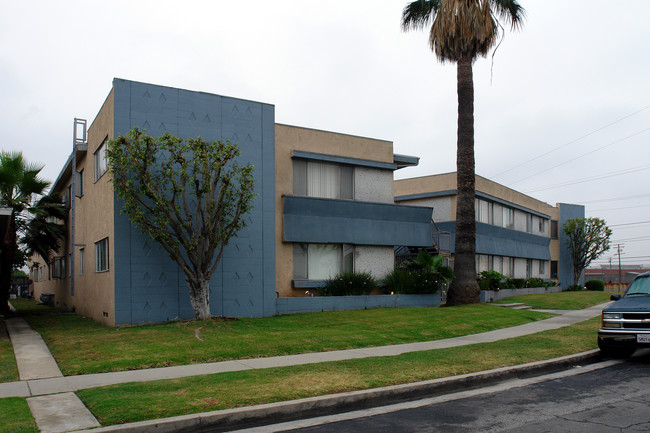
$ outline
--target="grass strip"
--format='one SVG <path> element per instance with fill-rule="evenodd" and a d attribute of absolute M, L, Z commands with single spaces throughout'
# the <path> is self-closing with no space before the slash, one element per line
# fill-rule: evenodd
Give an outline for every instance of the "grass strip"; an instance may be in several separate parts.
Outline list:
<path fill-rule="evenodd" d="M 566 291 L 564 292 L 536 294 L 517 296 L 501 299 L 496 303 L 511 303 L 520 302 L 530 306 L 536 309 L 547 309 L 570 310 L 584 309 L 596 305 L 606 302 L 610 300 L 611 292 L 587 291 L 578 291 L 574 292 Z"/>
<path fill-rule="evenodd" d="M 255 319 L 191 321 L 125 328 L 110 328 L 73 314 L 33 314 L 24 316 L 32 327 L 41 334 L 65 375 L 71 375 L 148 368 L 249 358 L 287 355 L 435 340 L 483 332 L 527 323 L 550 317 L 547 313 L 508 309 L 484 304 L 441 308 L 395 308 L 288 315 Z"/>
<path fill-rule="evenodd" d="M 9 382 L 18 380 L 19 376 L 12 345 L 7 333 L 5 324 L 3 320 L 0 320 L 0 382 Z"/>
<path fill-rule="evenodd" d="M 144 383 L 132 383 L 77 391 L 78 395 L 103 425 L 109 425 L 155 419 L 179 415 L 254 405 L 425 380 L 456 375 L 553 358 L 596 348 L 596 331 L 599 325 L 599 317 L 570 326 L 497 342 L 405 354 L 393 357 L 381 357 L 289 367 L 237 372 Z"/>
<path fill-rule="evenodd" d="M 5 398 L 0 400 L 0 433 L 36 433 L 39 431 L 32 416 L 26 400 L 23 398 Z"/>

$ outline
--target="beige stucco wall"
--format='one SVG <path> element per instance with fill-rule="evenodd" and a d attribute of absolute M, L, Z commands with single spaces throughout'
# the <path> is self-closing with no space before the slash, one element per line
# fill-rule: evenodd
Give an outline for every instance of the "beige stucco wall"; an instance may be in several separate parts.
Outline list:
<path fill-rule="evenodd" d="M 111 91 L 100 111 L 88 129 L 88 150 L 77 154 L 77 172 L 83 170 L 83 197 L 75 197 L 74 295 L 71 295 L 71 283 L 69 262 L 67 263 L 66 278 L 57 280 L 46 277 L 51 274 L 47 268 L 43 270 L 44 281 L 34 281 L 34 296 L 38 300 L 41 293 L 55 293 L 55 306 L 69 310 L 73 308 L 78 313 L 108 325 L 114 325 L 114 270 L 112 266 L 113 261 L 113 191 L 108 172 L 95 182 L 94 153 L 106 138 L 113 138 L 113 92 Z M 105 238 L 109 239 L 109 272 L 95 273 L 95 243 Z M 54 191 L 62 193 L 71 183 L 71 163 L 65 169 Z M 58 255 L 69 257 L 70 249 L 71 218 L 68 216 L 68 237 Z M 80 249 L 84 250 L 84 271 L 81 275 Z M 37 256 L 31 259 L 43 264 L 43 260 Z"/>
<path fill-rule="evenodd" d="M 75 246 L 75 306 L 79 313 L 108 325 L 115 325 L 114 308 L 114 232 L 113 189 L 109 172 L 104 173 L 102 177 L 95 181 L 94 154 L 106 138 L 113 138 L 114 113 L 113 92 L 111 91 L 98 114 L 88 129 L 88 150 L 81 162 L 84 168 L 84 196 L 76 199 L 76 222 L 75 243 L 82 246 Z M 95 243 L 108 237 L 109 245 L 109 272 L 95 272 Z M 79 251 L 84 248 L 85 264 L 84 274 L 80 276 L 80 256 Z"/>
<path fill-rule="evenodd" d="M 276 219 L 276 291 L 280 297 L 304 296 L 304 290 L 295 290 L 290 287 L 293 276 L 293 244 L 283 242 L 283 227 L 282 223 L 283 205 L 283 195 L 291 195 L 293 191 L 293 174 L 292 155 L 295 150 L 391 163 L 393 162 L 393 142 L 286 125 L 275 124 L 275 167 L 276 187 L 275 191 Z M 386 180 L 385 176 L 377 174 L 379 179 Z M 355 177 L 355 185 L 360 182 Z M 391 189 L 391 185 L 387 183 L 387 188 Z"/>

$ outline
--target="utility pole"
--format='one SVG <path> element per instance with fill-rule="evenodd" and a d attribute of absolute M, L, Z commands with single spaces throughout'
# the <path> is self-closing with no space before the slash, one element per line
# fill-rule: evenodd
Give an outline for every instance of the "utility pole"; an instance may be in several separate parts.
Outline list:
<path fill-rule="evenodd" d="M 622 253 L 621 251 L 622 247 L 620 243 L 616 245 L 617 251 L 616 255 L 618 256 L 618 281 L 619 285 L 622 284 L 622 277 L 621 258 Z"/>

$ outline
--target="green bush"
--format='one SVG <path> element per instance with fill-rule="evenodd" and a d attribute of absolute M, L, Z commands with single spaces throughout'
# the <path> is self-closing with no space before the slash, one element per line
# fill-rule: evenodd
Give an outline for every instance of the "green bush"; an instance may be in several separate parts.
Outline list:
<path fill-rule="evenodd" d="M 479 287 L 483 290 L 493 290 L 504 289 L 508 284 L 508 278 L 500 273 L 494 270 L 489 270 L 487 271 L 482 271 L 478 280 Z"/>
<path fill-rule="evenodd" d="M 370 273 L 366 272 L 359 273 L 349 272 L 345 272 L 325 281 L 325 286 L 319 289 L 321 296 L 344 296 L 367 295 L 371 293 L 377 286 L 377 282 Z"/>
<path fill-rule="evenodd" d="M 515 278 L 510 280 L 512 284 L 513 288 L 519 289 L 527 287 L 526 286 L 527 280 L 525 279 L 519 278 Z"/>
<path fill-rule="evenodd" d="M 579 285 L 572 285 L 567 288 L 566 291 L 582 291 L 583 289 L 583 287 Z"/>
<path fill-rule="evenodd" d="M 433 273 L 421 270 L 396 268 L 384 277 L 383 284 L 386 292 L 391 292 L 397 294 L 423 294 L 434 293 L 438 291 L 440 287 L 440 281 Z"/>
<path fill-rule="evenodd" d="M 604 282 L 598 279 L 591 279 L 585 282 L 585 286 L 586 290 L 593 291 L 604 291 L 605 287 Z"/>
<path fill-rule="evenodd" d="M 544 287 L 544 280 L 541 278 L 529 278 L 526 283 L 526 287 L 532 288 L 537 287 Z"/>

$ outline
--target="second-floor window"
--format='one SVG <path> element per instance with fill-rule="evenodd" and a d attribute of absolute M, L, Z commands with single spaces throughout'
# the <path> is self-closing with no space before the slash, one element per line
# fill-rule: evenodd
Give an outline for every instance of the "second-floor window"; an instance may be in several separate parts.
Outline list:
<path fill-rule="evenodd" d="M 105 139 L 97 150 L 94 155 L 95 178 L 95 182 L 107 171 L 108 167 L 106 153 L 107 139 Z"/>
<path fill-rule="evenodd" d="M 293 161 L 293 193 L 297 195 L 302 195 L 312 197 L 343 199 L 354 199 L 354 166 L 342 165 L 331 163 L 309 161 L 297 159 Z"/>

